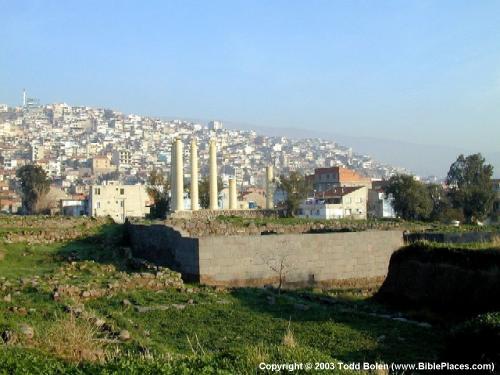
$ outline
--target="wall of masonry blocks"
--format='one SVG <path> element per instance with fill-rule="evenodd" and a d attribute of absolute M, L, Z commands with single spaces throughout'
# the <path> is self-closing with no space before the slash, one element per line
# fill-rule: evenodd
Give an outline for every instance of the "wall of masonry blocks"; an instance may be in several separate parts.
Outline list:
<path fill-rule="evenodd" d="M 387 274 L 390 258 L 393 252 L 403 246 L 403 233 L 399 230 L 298 234 L 208 236 L 192 237 L 164 224 L 146 224 L 128 223 L 128 234 L 134 256 L 146 259 L 181 272 L 186 280 L 198 281 L 208 285 L 239 286 L 262 286 L 279 283 L 280 279 L 287 286 L 313 286 L 328 287 L 341 286 L 358 287 L 381 283 Z"/>

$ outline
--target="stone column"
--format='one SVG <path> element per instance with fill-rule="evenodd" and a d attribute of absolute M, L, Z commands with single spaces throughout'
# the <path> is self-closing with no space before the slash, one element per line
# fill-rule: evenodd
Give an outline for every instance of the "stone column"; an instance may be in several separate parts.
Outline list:
<path fill-rule="evenodd" d="M 274 207 L 273 198 L 274 198 L 272 182 L 273 182 L 273 166 L 271 165 L 266 168 L 266 209 L 273 209 Z"/>
<path fill-rule="evenodd" d="M 190 190 L 191 200 L 191 209 L 194 211 L 199 209 L 199 204 L 198 181 L 198 149 L 196 139 L 192 139 L 191 144 L 191 186 Z"/>
<path fill-rule="evenodd" d="M 209 202 L 210 200 L 209 207 L 212 210 L 218 210 L 218 199 L 217 176 L 217 168 L 216 141 L 212 138 L 209 145 Z"/>
<path fill-rule="evenodd" d="M 177 138 L 175 146 L 175 162 L 176 160 L 175 167 L 176 165 L 175 172 L 175 176 L 176 184 L 175 182 L 176 190 L 176 196 L 175 201 L 176 205 L 175 210 L 180 211 L 184 210 L 184 185 L 183 162 L 183 145 L 181 139 Z"/>
<path fill-rule="evenodd" d="M 171 166 L 170 174 L 171 196 L 170 207 L 170 211 L 172 212 L 177 209 L 176 208 L 176 201 L 175 203 L 176 195 L 176 185 L 175 187 L 176 182 L 175 169 L 176 171 L 175 155 L 176 157 L 175 150 L 175 139 L 172 143 L 171 148 L 171 163 L 170 168 Z"/>
<path fill-rule="evenodd" d="M 229 208 L 230 210 L 234 210 L 238 209 L 237 204 L 237 198 L 236 179 L 234 178 L 230 178 L 229 181 Z"/>

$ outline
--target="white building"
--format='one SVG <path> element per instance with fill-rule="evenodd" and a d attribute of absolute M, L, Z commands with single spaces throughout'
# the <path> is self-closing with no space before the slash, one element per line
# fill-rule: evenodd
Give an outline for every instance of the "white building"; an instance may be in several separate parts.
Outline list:
<path fill-rule="evenodd" d="M 61 214 L 67 216 L 82 216 L 86 214 L 87 208 L 87 201 L 84 199 L 61 199 Z"/>
<path fill-rule="evenodd" d="M 223 127 L 223 123 L 221 121 L 213 120 L 215 121 L 210 121 L 208 125 L 210 130 L 221 130 Z"/>
<path fill-rule="evenodd" d="M 89 203 L 90 213 L 92 217 L 109 216 L 117 223 L 123 223 L 127 217 L 144 218 L 149 212 L 149 206 L 150 200 L 144 185 L 120 185 L 117 183 L 109 182 L 104 185 L 95 185 L 91 186 Z"/>
<path fill-rule="evenodd" d="M 368 195 L 368 213 L 370 217 L 381 218 L 396 218 L 396 213 L 394 209 L 393 204 L 394 199 L 392 194 L 387 195 L 381 190 L 370 189 Z"/>
<path fill-rule="evenodd" d="M 320 193 L 316 193 L 316 196 L 308 199 L 300 205 L 299 213 L 298 217 L 320 219 L 340 219 L 344 218 L 359 219 L 367 219 L 367 201 L 368 191 L 367 187 L 360 186 L 358 187 L 339 187 Z"/>

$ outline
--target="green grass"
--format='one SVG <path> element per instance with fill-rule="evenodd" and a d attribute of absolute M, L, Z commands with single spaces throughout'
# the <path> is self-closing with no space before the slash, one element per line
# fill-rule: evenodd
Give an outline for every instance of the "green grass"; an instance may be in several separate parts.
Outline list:
<path fill-rule="evenodd" d="M 461 243 L 450 243 L 444 242 L 444 243 L 428 241 L 418 241 L 413 244 L 416 246 L 424 247 L 428 249 L 444 249 L 467 250 L 500 250 L 500 243 L 483 242 Z"/>
<path fill-rule="evenodd" d="M 430 329 L 371 315 L 386 312 L 385 308 L 357 291 L 333 291 L 329 294 L 338 300 L 334 305 L 321 304 L 316 298 L 324 294 L 319 291 L 306 291 L 284 292 L 280 296 L 269 290 L 248 288 L 220 291 L 197 285 L 188 285 L 184 288 L 165 287 L 161 291 L 138 287 L 83 301 L 66 296 L 54 301 L 52 294 L 55 285 L 74 285 L 83 289 L 105 287 L 108 283 L 136 277 L 136 273 L 127 267 L 121 246 L 121 226 L 106 224 L 89 239 L 46 245 L 28 245 L 24 243 L 1 244 L 5 257 L 0 263 L 0 318 L 0 333 L 7 330 L 19 333 L 22 324 L 28 324 L 34 328 L 36 337 L 44 338 L 44 334 L 69 315 L 67 307 L 83 303 L 86 316 L 98 317 L 104 320 L 109 328 L 112 341 L 109 345 L 110 359 L 104 363 L 73 363 L 63 360 L 43 346 L 21 340 L 15 345 L 0 345 L 0 373 L 90 373 L 182 373 L 257 373 L 258 362 L 352 362 L 412 362 L 437 360 L 444 343 L 445 331 L 438 327 Z M 126 342 L 116 342 L 113 335 L 124 328 L 131 333 L 132 339 Z M 283 346 L 282 341 L 289 325 L 297 345 L 292 347 Z M 158 308 L 147 312 L 141 312 L 134 306 Z M 9 303 L 2 299 L 8 294 L 12 295 Z M 297 304 L 308 306 L 306 310 L 297 308 Z M 130 301 L 131 305 L 123 305 L 125 299 Z"/>
<path fill-rule="evenodd" d="M 333 225 L 344 228 L 361 229 L 366 229 L 374 227 L 383 229 L 396 227 L 407 230 L 418 232 L 422 231 L 443 232 L 468 232 L 473 231 L 496 232 L 500 232 L 500 225 L 487 225 L 483 226 L 463 224 L 458 227 L 438 222 L 405 221 L 400 219 L 368 219 L 364 220 L 344 219 L 317 219 L 292 217 L 274 218 L 270 217 L 266 218 L 247 218 L 236 216 L 229 216 L 219 215 L 216 220 L 226 223 L 238 226 L 248 226 L 252 224 L 259 226 L 263 226 L 267 224 L 292 225 L 307 225 L 314 224 Z"/>
<path fill-rule="evenodd" d="M 234 224 L 234 225 L 247 226 L 251 224 L 262 225 L 270 224 L 291 225 L 312 224 L 310 223 L 319 224 L 328 224 L 337 223 L 346 225 L 378 223 L 378 224 L 399 223 L 397 220 L 370 220 L 337 219 L 333 220 L 304 218 L 292 217 L 272 218 L 274 217 L 256 218 L 247 218 L 236 216 L 227 216 L 221 215 L 217 217 L 218 221 Z"/>

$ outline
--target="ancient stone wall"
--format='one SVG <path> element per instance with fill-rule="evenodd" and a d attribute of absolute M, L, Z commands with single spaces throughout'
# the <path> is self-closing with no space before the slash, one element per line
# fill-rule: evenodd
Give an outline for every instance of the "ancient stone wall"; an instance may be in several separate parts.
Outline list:
<path fill-rule="evenodd" d="M 110 224 L 109 218 L 99 218 L 95 219 L 54 216 L 0 216 L 0 228 L 3 240 L 8 243 L 26 242 L 28 244 L 50 244 L 56 242 L 60 242 L 81 239 L 98 234 L 103 225 Z"/>
<path fill-rule="evenodd" d="M 403 246 L 403 238 L 402 231 L 376 231 L 303 234 L 259 235 L 205 236 L 196 238 L 184 236 L 178 231 L 163 224 L 146 225 L 138 224 L 128 224 L 128 231 L 134 256 L 143 258 L 171 268 L 182 273 L 184 277 L 210 285 L 243 286 L 262 286 L 268 284 L 279 284 L 280 280 L 287 286 L 348 286 L 357 287 L 382 282 L 386 276 L 390 258 L 393 252 Z"/>
<path fill-rule="evenodd" d="M 264 218 L 274 218 L 282 216 L 283 212 L 279 210 L 269 209 L 271 210 L 261 209 L 237 210 L 217 210 L 201 209 L 203 210 L 191 211 L 188 210 L 176 212 L 170 215 L 170 218 L 175 219 L 214 219 L 220 216 L 228 216 L 235 215 L 241 218 L 251 218 L 255 219 Z"/>
<path fill-rule="evenodd" d="M 405 230 L 401 223 L 397 222 L 373 222 L 357 220 L 349 221 L 334 221 L 324 222 L 313 220 L 290 224 L 285 224 L 272 222 L 262 223 L 255 221 L 236 223 L 227 222 L 223 220 L 202 219 L 196 220 L 190 220 L 182 218 L 172 218 L 165 221 L 166 225 L 174 227 L 179 231 L 189 236 L 199 237 L 208 236 L 258 235 L 263 234 L 291 234 L 314 233 L 347 232 L 371 230 Z"/>
<path fill-rule="evenodd" d="M 135 257 L 145 259 L 159 265 L 168 267 L 176 271 L 181 272 L 185 280 L 194 281 L 199 281 L 198 238 L 183 237 L 177 230 L 162 224 L 154 224 L 148 225 L 125 222 L 126 230 L 129 242 L 132 249 L 132 255 Z"/>

